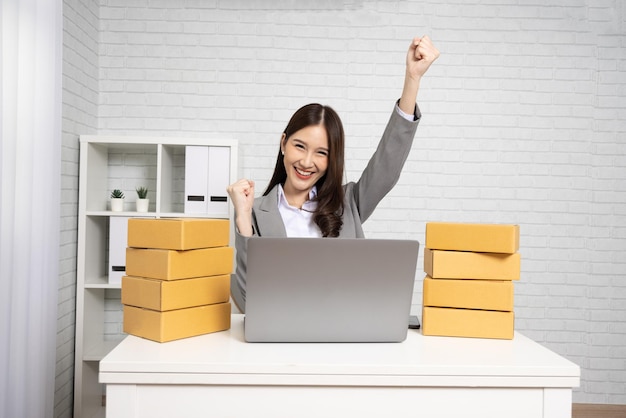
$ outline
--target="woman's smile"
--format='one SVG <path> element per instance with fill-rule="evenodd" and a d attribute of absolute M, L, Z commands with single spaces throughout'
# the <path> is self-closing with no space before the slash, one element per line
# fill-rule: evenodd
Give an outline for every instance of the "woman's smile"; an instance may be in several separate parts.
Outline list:
<path fill-rule="evenodd" d="M 309 177 L 313 175 L 313 173 L 309 171 L 306 171 L 295 168 L 295 171 L 299 178 L 308 179 Z"/>

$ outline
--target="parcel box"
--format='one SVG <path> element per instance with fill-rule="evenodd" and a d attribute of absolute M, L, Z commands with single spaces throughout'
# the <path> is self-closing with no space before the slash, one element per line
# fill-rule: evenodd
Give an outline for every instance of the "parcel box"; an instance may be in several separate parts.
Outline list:
<path fill-rule="evenodd" d="M 151 219 L 147 218 L 131 218 L 128 222 L 128 247 L 182 250 L 228 246 L 230 236 L 228 219 L 212 219 L 192 218 L 188 219 L 168 218 Z"/>
<path fill-rule="evenodd" d="M 172 280 L 229 274 L 233 269 L 233 259 L 234 249 L 231 246 L 181 251 L 157 249 L 148 249 L 126 248 L 126 275 L 131 276 L 142 277 L 166 280 Z"/>
<path fill-rule="evenodd" d="M 159 342 L 165 342 L 230 329 L 231 306 L 229 302 L 175 310 L 164 312 L 160 312 L 142 308 L 124 305 L 123 310 L 123 326 L 126 333 Z"/>
<path fill-rule="evenodd" d="M 509 312 L 467 309 L 446 308 L 432 307 L 424 306 L 422 318 L 422 334 L 429 336 L 445 336 L 502 339 L 513 339 L 514 331 L 514 312 Z"/>
<path fill-rule="evenodd" d="M 122 277 L 121 304 L 145 308 L 160 311 L 166 311 L 204 305 L 228 302 L 230 297 L 230 275 L 224 275 L 168 281 L 156 279 L 126 276 Z"/>
<path fill-rule="evenodd" d="M 424 251 L 424 272 L 433 278 L 462 279 L 503 280 L 519 280 L 520 276 L 520 254 L 482 253 L 458 251 L 451 251 L 433 250 L 426 248 Z"/>
<path fill-rule="evenodd" d="M 506 253 L 511 254 L 517 252 L 519 248 L 519 225 L 488 224 L 449 223 L 443 222 L 430 222 L 426 224 L 426 248 L 444 250 L 501 253 Z"/>
<path fill-rule="evenodd" d="M 433 279 L 427 276 L 423 282 L 423 306 L 444 307 L 506 311 L 513 311 L 514 290 L 512 281 L 475 280 L 463 280 Z"/>

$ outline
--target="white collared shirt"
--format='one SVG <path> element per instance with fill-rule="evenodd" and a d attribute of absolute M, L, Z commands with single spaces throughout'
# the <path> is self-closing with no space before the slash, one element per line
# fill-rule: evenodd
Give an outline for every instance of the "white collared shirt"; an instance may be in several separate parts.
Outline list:
<path fill-rule="evenodd" d="M 309 200 L 304 203 L 301 209 L 289 205 L 283 191 L 282 185 L 278 184 L 278 208 L 285 226 L 286 232 L 288 237 L 322 237 L 321 231 L 313 219 L 314 212 L 317 206 L 317 202 L 313 201 L 316 196 L 317 189 L 314 185 L 309 194 Z"/>

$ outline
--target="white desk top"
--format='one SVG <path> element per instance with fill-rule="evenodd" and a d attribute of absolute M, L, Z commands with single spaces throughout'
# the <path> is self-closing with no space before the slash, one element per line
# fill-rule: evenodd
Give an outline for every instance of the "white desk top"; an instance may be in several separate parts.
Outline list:
<path fill-rule="evenodd" d="M 319 343 L 246 343 L 243 336 L 243 315 L 233 315 L 231 330 L 165 343 L 157 343 L 130 335 L 100 362 L 100 379 L 101 383 L 162 384 L 247 384 L 272 385 L 280 384 L 313 385 L 443 386 L 526 387 L 575 387 L 579 385 L 580 371 L 578 366 L 517 332 L 513 340 L 501 340 L 423 336 L 419 330 L 409 330 L 406 341 L 399 343 L 352 344 L 348 343 L 323 344 Z"/>

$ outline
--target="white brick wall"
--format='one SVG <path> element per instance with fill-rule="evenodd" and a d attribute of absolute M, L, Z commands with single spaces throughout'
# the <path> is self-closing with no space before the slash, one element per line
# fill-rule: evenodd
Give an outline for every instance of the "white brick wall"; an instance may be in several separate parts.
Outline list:
<path fill-rule="evenodd" d="M 347 178 L 355 181 L 370 156 L 402 86 L 404 55 L 411 36 L 429 33 L 443 54 L 423 82 L 419 100 L 424 116 L 400 182 L 365 225 L 369 237 L 403 237 L 423 240 L 426 221 L 452 221 L 518 223 L 521 227 L 522 280 L 516 286 L 517 329 L 582 366 L 582 384 L 574 393 L 574 402 L 626 404 L 626 260 L 626 11 L 620 1 L 554 0 L 550 4 L 518 2 L 330 1 L 319 2 L 275 1 L 191 1 L 101 0 L 99 11 L 92 9 L 90 16 L 99 17 L 100 43 L 97 56 L 89 55 L 90 74 L 97 61 L 99 89 L 97 113 L 90 98 L 88 129 L 92 129 L 96 112 L 98 133 L 113 134 L 238 138 L 240 142 L 240 175 L 256 180 L 260 194 L 270 177 L 281 131 L 295 109 L 314 100 L 333 106 L 343 118 L 347 136 Z M 421 275 L 418 271 L 413 311 L 421 312 Z M 76 72 L 66 70 L 69 81 Z"/>
<path fill-rule="evenodd" d="M 95 133 L 97 126 L 98 96 L 98 61 L 99 49 L 98 45 L 99 7 L 97 0 L 64 0 L 63 94 L 62 151 L 62 188 L 60 269 L 58 303 L 56 372 L 54 414 L 55 418 L 71 418 L 73 414 L 74 357 L 76 286 L 76 268 L 79 158 L 78 135 Z"/>

